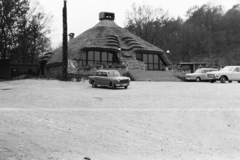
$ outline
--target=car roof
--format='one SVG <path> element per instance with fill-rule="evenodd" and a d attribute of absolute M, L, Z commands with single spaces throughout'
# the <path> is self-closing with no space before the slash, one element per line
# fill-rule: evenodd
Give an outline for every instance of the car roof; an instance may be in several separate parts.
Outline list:
<path fill-rule="evenodd" d="M 118 71 L 116 70 L 98 70 L 95 72 L 105 72 L 114 71 Z"/>
<path fill-rule="evenodd" d="M 224 66 L 227 67 L 240 67 L 240 66 Z"/>
<path fill-rule="evenodd" d="M 219 69 L 216 68 L 199 68 L 199 70 L 214 70 L 212 69 L 217 70 Z"/>

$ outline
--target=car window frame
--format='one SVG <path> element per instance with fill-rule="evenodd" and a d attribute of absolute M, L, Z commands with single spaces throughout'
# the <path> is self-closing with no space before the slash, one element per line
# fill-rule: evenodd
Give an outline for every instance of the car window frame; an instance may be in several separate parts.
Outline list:
<path fill-rule="evenodd" d="M 108 73 L 106 72 L 102 72 L 102 77 L 108 77 Z"/>
<path fill-rule="evenodd" d="M 234 70 L 234 72 L 240 72 L 240 67 L 236 67 Z"/>
<path fill-rule="evenodd" d="M 97 72 L 96 75 L 97 76 L 102 76 L 102 72 Z M 99 75 L 97 74 L 99 73 Z"/>

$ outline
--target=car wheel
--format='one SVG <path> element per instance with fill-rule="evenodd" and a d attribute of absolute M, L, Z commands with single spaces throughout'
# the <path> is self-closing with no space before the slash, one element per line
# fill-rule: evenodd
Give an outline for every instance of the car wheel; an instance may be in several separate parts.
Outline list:
<path fill-rule="evenodd" d="M 112 89 L 115 89 L 116 87 L 114 82 L 112 82 L 110 86 L 111 86 Z"/>
<path fill-rule="evenodd" d="M 126 89 L 129 87 L 127 86 L 123 87 Z"/>
<path fill-rule="evenodd" d="M 199 78 L 198 76 L 196 79 L 196 82 L 200 82 L 201 80 L 200 76 Z"/>
<path fill-rule="evenodd" d="M 237 82 L 240 83 L 240 81 Z"/>
<path fill-rule="evenodd" d="M 227 81 L 230 83 L 232 83 L 232 81 Z"/>
<path fill-rule="evenodd" d="M 221 83 L 225 83 L 227 80 L 226 76 L 222 76 L 220 79 Z"/>
<path fill-rule="evenodd" d="M 97 86 L 94 80 L 92 83 L 92 87 L 95 88 L 97 88 Z"/>

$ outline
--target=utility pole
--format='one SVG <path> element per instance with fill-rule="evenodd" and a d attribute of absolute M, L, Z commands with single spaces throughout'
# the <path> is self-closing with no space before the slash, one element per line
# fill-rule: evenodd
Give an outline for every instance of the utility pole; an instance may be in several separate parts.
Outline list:
<path fill-rule="evenodd" d="M 68 36 L 67 31 L 67 3 L 66 5 L 67 1 L 68 0 L 64 0 L 63 15 L 63 35 L 62 50 L 62 55 L 63 67 L 62 72 L 63 70 L 62 74 L 63 72 L 63 77 L 62 77 L 64 81 L 67 81 L 68 77 L 68 72 L 67 74 L 68 66 L 68 46 L 67 41 L 68 37 L 66 36 Z"/>

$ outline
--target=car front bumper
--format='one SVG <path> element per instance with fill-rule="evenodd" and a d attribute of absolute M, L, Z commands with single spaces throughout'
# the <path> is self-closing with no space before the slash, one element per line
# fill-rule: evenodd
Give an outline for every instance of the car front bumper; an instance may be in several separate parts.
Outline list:
<path fill-rule="evenodd" d="M 217 76 L 213 74 L 208 74 L 207 77 L 209 80 L 219 80 L 219 76 Z"/>
<path fill-rule="evenodd" d="M 124 87 L 130 85 L 128 84 L 115 84 L 116 87 Z"/>

